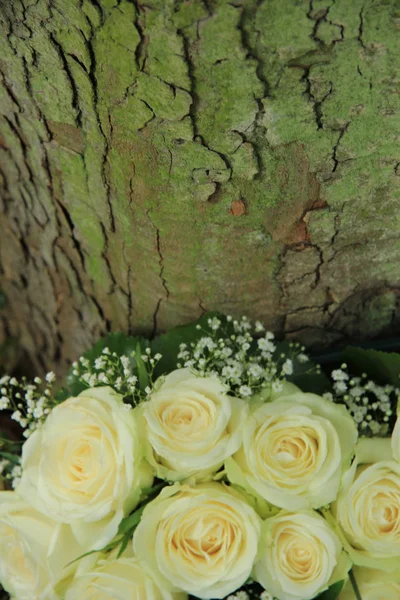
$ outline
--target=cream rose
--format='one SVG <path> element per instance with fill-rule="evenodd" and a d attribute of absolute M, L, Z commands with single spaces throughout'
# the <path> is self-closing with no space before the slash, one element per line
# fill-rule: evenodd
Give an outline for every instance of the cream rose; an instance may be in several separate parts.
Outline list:
<path fill-rule="evenodd" d="M 354 567 L 353 572 L 362 600 L 399 600 L 400 596 L 400 573 L 388 573 L 384 571 L 359 567 Z M 338 600 L 357 600 L 353 587 L 349 579 L 339 596 Z"/>
<path fill-rule="evenodd" d="M 90 543 L 91 548 L 100 548 L 109 542 L 116 533 L 121 520 L 138 502 L 143 487 L 152 485 L 151 469 L 143 459 L 134 409 L 128 412 L 121 397 L 109 387 L 87 389 L 77 397 L 68 399 L 53 409 L 44 425 L 28 439 L 23 448 L 22 462 L 23 472 L 18 492 L 39 510 L 58 521 L 70 524 L 78 538 L 85 544 Z"/>
<path fill-rule="evenodd" d="M 400 568 L 400 465 L 393 461 L 382 461 L 369 466 L 356 468 L 356 464 L 349 470 L 344 479 L 343 487 L 336 502 L 332 507 L 333 514 L 340 529 L 338 530 L 345 548 L 352 560 L 356 565 L 392 571 Z"/>
<path fill-rule="evenodd" d="M 399 416 L 396 421 L 395 426 L 392 433 L 391 440 L 391 446 L 393 457 L 396 461 L 400 463 L 400 421 Z"/>
<path fill-rule="evenodd" d="M 148 446 L 148 459 L 156 470 L 158 477 L 172 481 L 177 481 L 192 477 L 197 480 L 203 479 L 217 471 L 222 465 L 225 459 L 237 451 L 241 443 L 240 427 L 247 414 L 247 404 L 243 401 L 227 394 L 223 385 L 217 377 L 198 377 L 187 369 L 179 369 L 167 375 L 156 392 L 152 394 L 151 399 L 140 407 L 143 414 L 146 436 L 151 447 Z"/>
<path fill-rule="evenodd" d="M 351 564 L 343 551 L 341 543 L 326 521 L 317 513 L 313 511 L 305 511 L 297 513 L 288 513 L 283 511 L 278 515 L 268 519 L 264 523 L 262 529 L 258 559 L 254 569 L 254 577 L 272 596 L 276 596 L 280 600 L 309 600 L 333 584 L 343 579 L 350 568 Z"/>
<path fill-rule="evenodd" d="M 261 520 L 253 509 L 241 495 L 221 484 L 215 483 L 204 483 L 193 487 L 177 484 L 164 488 L 158 497 L 146 506 L 141 521 L 134 534 L 133 541 L 134 552 L 157 583 L 161 589 L 172 591 L 182 590 L 203 599 L 222 598 L 239 588 L 249 577 L 256 556 L 261 524 Z"/>
<path fill-rule="evenodd" d="M 80 568 L 74 580 L 66 592 L 65 600 L 88 600 L 93 598 L 94 589 L 96 600 L 108 600 L 112 599 L 125 600 L 187 600 L 187 593 L 173 593 L 161 590 L 143 569 L 131 550 L 127 548 L 121 557 L 117 559 L 117 552 L 113 552 L 110 556 L 97 558 L 86 571 Z"/>
<path fill-rule="evenodd" d="M 321 507 L 335 500 L 339 490 L 342 474 L 349 465 L 357 439 L 357 432 L 355 424 L 344 406 L 335 404 L 319 396 L 308 393 L 297 392 L 266 403 L 255 406 L 242 428 L 243 444 L 239 451 L 225 462 L 228 477 L 231 481 L 260 496 L 275 505 L 288 510 L 298 510 Z"/>
<path fill-rule="evenodd" d="M 19 600 L 56 600 L 63 596 L 62 591 L 67 578 L 73 574 L 74 566 L 65 567 L 68 563 L 87 550 L 79 545 L 69 526 L 51 520 L 31 507 L 14 492 L 0 492 L 0 581 L 6 591 Z"/>

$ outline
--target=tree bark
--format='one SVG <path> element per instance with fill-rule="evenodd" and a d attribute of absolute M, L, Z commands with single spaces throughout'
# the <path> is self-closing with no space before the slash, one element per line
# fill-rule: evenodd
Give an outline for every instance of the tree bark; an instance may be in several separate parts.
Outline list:
<path fill-rule="evenodd" d="M 2 208 L 0 251 L 1 287 L 5 305 L 0 312 L 0 339 L 17 339 L 37 370 L 64 367 L 98 338 L 110 330 L 154 334 L 213 310 L 259 318 L 275 333 L 316 345 L 372 337 L 399 331 L 400 233 L 399 207 L 400 157 L 399 43 L 400 7 L 396 0 L 168 0 L 3 0 L 0 7 L 0 184 Z"/>

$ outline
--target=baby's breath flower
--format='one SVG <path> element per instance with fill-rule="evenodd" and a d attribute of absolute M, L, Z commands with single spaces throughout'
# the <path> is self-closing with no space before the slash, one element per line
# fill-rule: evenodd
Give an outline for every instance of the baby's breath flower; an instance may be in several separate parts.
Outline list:
<path fill-rule="evenodd" d="M 260 338 L 257 343 L 259 348 L 267 352 L 274 352 L 276 348 L 274 344 L 269 340 L 265 338 Z"/>
<path fill-rule="evenodd" d="M 239 393 L 244 397 L 248 397 L 252 395 L 252 391 L 250 387 L 245 385 L 242 385 L 239 389 Z"/>
<path fill-rule="evenodd" d="M 272 383 L 272 390 L 277 393 L 279 393 L 283 391 L 283 385 L 281 381 L 277 380 Z"/>
<path fill-rule="evenodd" d="M 264 331 L 265 329 L 264 325 L 259 321 L 256 321 L 255 324 L 255 331 L 256 333 L 260 333 Z"/>
<path fill-rule="evenodd" d="M 303 363 L 305 363 L 309 361 L 309 357 L 305 354 L 303 353 L 299 353 L 297 357 L 298 362 Z"/>
<path fill-rule="evenodd" d="M 282 366 L 282 373 L 285 375 L 291 375 L 293 372 L 293 363 L 291 359 L 286 359 Z"/>
<path fill-rule="evenodd" d="M 55 382 L 56 378 L 56 376 L 54 372 L 51 371 L 46 374 L 45 379 L 47 382 L 51 384 Z"/>

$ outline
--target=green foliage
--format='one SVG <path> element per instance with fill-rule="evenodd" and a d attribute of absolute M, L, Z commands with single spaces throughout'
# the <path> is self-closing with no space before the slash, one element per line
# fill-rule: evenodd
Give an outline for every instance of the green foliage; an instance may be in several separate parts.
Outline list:
<path fill-rule="evenodd" d="M 337 582 L 331 586 L 324 592 L 317 597 L 317 600 L 336 600 L 338 597 L 344 585 L 345 581 L 341 580 L 342 581 Z"/>
<path fill-rule="evenodd" d="M 390 384 L 396 387 L 400 387 L 400 354 L 393 352 L 384 352 L 373 349 L 365 349 L 357 347 L 347 347 L 341 354 L 342 359 L 348 366 L 350 370 L 361 374 L 364 372 L 373 380 L 382 384 Z"/>
<path fill-rule="evenodd" d="M 319 366 L 317 362 L 310 359 L 308 361 L 303 363 L 296 360 L 293 361 L 293 374 L 287 377 L 287 380 L 299 387 L 304 392 L 308 392 L 321 395 L 322 394 L 331 391 L 332 387 L 331 381 L 325 373 L 319 369 Z M 289 342 L 285 341 L 277 343 L 277 354 L 284 353 L 290 357 L 292 350 Z"/>

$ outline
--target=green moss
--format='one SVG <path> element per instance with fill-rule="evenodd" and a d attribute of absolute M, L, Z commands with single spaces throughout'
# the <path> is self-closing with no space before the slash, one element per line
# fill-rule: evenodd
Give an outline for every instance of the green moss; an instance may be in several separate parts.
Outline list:
<path fill-rule="evenodd" d="M 43 142 L 51 131 L 52 141 L 46 141 L 53 179 L 74 224 L 74 236 L 79 240 L 95 296 L 105 303 L 112 324 L 140 322 L 144 328 L 174 325 L 180 313 L 189 319 L 206 307 L 234 311 L 238 297 L 241 306 L 281 327 L 285 311 L 291 310 L 290 329 L 300 329 L 302 298 L 311 307 L 321 307 L 333 295 L 339 304 L 364 286 L 381 288 L 385 278 L 396 281 L 400 275 L 397 244 L 400 223 L 397 215 L 399 179 L 393 170 L 398 158 L 399 105 L 397 36 L 398 10 L 392 0 L 347 0 L 305 2 L 276 0 L 239 2 L 183 0 L 149 0 L 144 4 L 126 0 L 72 1 L 40 0 L 22 12 L 16 2 L 17 27 L 0 38 L 1 65 L 18 98 L 29 98 L 19 112 L 1 86 L 0 101 L 8 115 L 16 112 L 28 144 L 17 142 L 8 124 L 3 135 L 23 176 L 29 180 L 28 165 L 35 175 L 38 201 L 34 214 L 40 224 L 56 211 L 44 167 Z M 291 291 L 293 274 L 307 272 L 306 252 L 312 246 L 314 273 L 297 295 Z M 18 182 L 19 171 L 7 157 L 7 174 L 13 184 Z"/>

